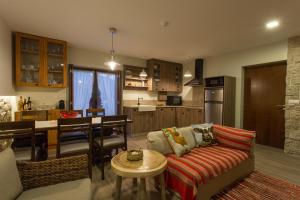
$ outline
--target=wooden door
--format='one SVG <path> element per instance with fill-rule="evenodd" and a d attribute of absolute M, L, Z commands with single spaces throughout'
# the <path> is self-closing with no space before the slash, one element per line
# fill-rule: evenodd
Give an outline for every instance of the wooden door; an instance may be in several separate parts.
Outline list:
<path fill-rule="evenodd" d="M 247 129 L 256 131 L 256 142 L 259 144 L 267 145 L 279 148 L 284 148 L 285 129 L 284 111 L 280 105 L 285 105 L 285 91 L 286 85 L 285 81 L 286 75 L 286 62 L 277 62 L 268 64 L 250 67 L 245 67 L 244 86 L 244 128 Z"/>

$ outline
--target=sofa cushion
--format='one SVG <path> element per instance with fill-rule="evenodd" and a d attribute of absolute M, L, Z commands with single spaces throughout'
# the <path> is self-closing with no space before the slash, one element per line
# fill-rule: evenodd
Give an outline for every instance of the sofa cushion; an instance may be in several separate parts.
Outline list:
<path fill-rule="evenodd" d="M 223 174 L 227 172 L 249 158 L 249 154 L 243 151 L 220 146 L 216 146 L 204 147 L 193 148 L 190 152 L 179 157 L 173 154 L 167 156 L 168 166 L 165 172 L 166 176 L 167 183 L 167 187 L 176 192 L 180 194 L 183 200 L 194 199 L 196 195 L 198 186 L 206 183 L 212 179 Z"/>
<path fill-rule="evenodd" d="M 90 179 L 86 178 L 87 179 L 84 179 L 73 181 L 42 187 L 36 188 L 29 190 L 23 192 L 18 199 L 19 200 L 64 200 L 68 199 L 77 200 L 86 200 L 91 199 L 91 183 Z"/>
<path fill-rule="evenodd" d="M 196 143 L 194 138 L 193 131 L 191 127 L 184 127 L 182 128 L 178 128 L 177 131 L 182 134 L 182 135 L 185 139 L 187 143 L 187 145 L 191 148 L 189 149 L 194 149 L 192 148 L 196 147 Z"/>
<path fill-rule="evenodd" d="M 14 199 L 21 193 L 23 189 L 16 164 L 15 156 L 11 148 L 6 148 L 4 151 L 0 152 L 0 190 L 1 200 L 9 200 Z"/>
<path fill-rule="evenodd" d="M 149 132 L 147 135 L 147 145 L 148 149 L 156 150 L 157 151 L 165 155 L 168 154 L 173 153 L 173 151 L 170 146 L 166 139 L 165 138 L 162 131 L 155 131 L 153 132 Z"/>
<path fill-rule="evenodd" d="M 213 133 L 217 140 L 219 144 L 229 147 L 242 150 L 248 151 L 250 150 L 253 143 L 253 141 L 255 137 L 255 131 L 251 131 L 235 128 L 218 125 L 213 125 Z"/>
<path fill-rule="evenodd" d="M 190 147 L 188 146 L 186 141 L 185 139 L 180 132 L 179 133 L 175 127 L 172 128 L 167 128 L 162 130 L 165 137 L 169 144 L 173 150 L 173 151 L 177 156 L 181 156 L 186 153 L 190 151 Z"/>
<path fill-rule="evenodd" d="M 192 128 L 196 143 L 198 147 L 203 146 L 208 146 L 214 144 L 216 144 L 216 141 L 211 131 L 211 128 L 213 124 L 209 123 L 204 123 L 206 124 L 196 124 L 192 125 Z"/>

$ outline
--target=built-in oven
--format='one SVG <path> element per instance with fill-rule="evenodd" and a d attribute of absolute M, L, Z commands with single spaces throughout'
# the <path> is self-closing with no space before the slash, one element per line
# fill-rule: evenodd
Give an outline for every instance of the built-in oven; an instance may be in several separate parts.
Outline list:
<path fill-rule="evenodd" d="M 171 106 L 175 106 L 182 105 L 182 97 L 180 96 L 167 96 L 167 100 L 166 104 Z"/>

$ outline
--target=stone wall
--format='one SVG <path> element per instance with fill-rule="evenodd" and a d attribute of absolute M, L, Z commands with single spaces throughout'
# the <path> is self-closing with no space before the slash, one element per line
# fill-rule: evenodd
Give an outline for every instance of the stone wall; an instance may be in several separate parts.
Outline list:
<path fill-rule="evenodd" d="M 299 36 L 288 39 L 288 54 L 287 65 L 286 88 L 286 103 L 287 105 L 289 100 L 299 100 L 300 94 L 300 36 Z M 295 156 L 300 157 L 300 105 L 290 105 L 286 107 L 285 114 L 285 135 L 286 133 L 284 151 L 289 154 L 291 154 Z"/>

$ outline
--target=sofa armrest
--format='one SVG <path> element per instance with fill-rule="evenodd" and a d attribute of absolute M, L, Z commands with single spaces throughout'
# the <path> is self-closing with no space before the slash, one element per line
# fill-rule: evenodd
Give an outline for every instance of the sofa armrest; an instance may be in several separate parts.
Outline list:
<path fill-rule="evenodd" d="M 56 184 L 71 181 L 77 180 L 89 177 L 88 172 L 88 155 L 78 155 L 80 156 L 75 156 L 56 159 L 49 160 L 38 162 L 33 162 L 27 161 L 17 162 L 18 169 L 23 187 L 24 190 L 32 189 L 33 188 Z"/>

